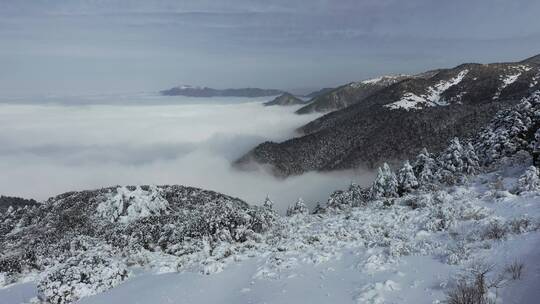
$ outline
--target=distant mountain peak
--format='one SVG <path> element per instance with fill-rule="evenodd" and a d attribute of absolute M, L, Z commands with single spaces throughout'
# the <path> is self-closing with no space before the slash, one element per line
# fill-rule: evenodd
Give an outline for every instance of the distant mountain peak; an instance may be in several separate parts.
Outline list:
<path fill-rule="evenodd" d="M 286 106 L 297 105 L 304 104 L 307 102 L 287 92 L 283 93 L 283 94 L 268 102 L 264 103 L 265 106 L 271 106 L 275 105 Z"/>
<path fill-rule="evenodd" d="M 177 96 L 200 97 L 263 97 L 280 95 L 285 92 L 278 90 L 272 89 L 250 88 L 238 88 L 216 89 L 207 87 L 186 85 L 180 85 L 166 90 L 160 91 L 160 94 L 166 96 Z"/>
<path fill-rule="evenodd" d="M 402 74 L 397 74 L 395 75 L 385 75 L 374 78 L 369 79 L 361 81 L 361 82 L 358 83 L 365 84 L 378 84 L 383 82 L 394 81 L 397 79 L 403 79 L 408 77 L 412 77 L 410 75 Z"/>

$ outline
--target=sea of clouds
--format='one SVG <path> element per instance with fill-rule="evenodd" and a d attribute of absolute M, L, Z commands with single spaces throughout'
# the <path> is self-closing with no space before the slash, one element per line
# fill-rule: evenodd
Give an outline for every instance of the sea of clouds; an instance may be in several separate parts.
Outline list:
<path fill-rule="evenodd" d="M 325 201 L 331 191 L 347 187 L 351 182 L 366 184 L 373 175 L 362 170 L 330 173 L 309 173 L 284 179 L 275 178 L 263 170 L 244 172 L 231 167 L 232 162 L 258 144 L 266 140 L 280 141 L 295 136 L 295 129 L 318 116 L 293 114 L 297 107 L 264 107 L 261 102 L 267 99 L 223 98 L 206 99 L 177 97 L 161 97 L 149 95 L 143 96 L 54 97 L 31 99 L 0 103 L 0 194 L 35 198 L 40 200 L 66 191 L 90 189 L 114 185 L 143 184 L 182 184 L 213 190 L 241 198 L 253 204 L 260 204 L 267 195 L 275 202 L 279 211 L 283 212 L 287 206 L 301 197 L 312 207 L 318 201 Z"/>

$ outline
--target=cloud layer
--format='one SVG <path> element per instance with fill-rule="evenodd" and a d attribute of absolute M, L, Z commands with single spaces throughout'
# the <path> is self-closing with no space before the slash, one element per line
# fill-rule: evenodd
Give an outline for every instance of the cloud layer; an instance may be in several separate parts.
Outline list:
<path fill-rule="evenodd" d="M 232 103 L 137 105 L 120 104 L 114 105 L 26 105 L 6 104 L 0 105 L 0 119 L 3 127 L 0 132 L 0 190 L 1 194 L 35 197 L 41 199 L 67 191 L 122 184 L 182 184 L 211 189 L 242 198 L 254 204 L 261 203 L 267 194 L 275 201 L 281 212 L 300 196 L 312 204 L 318 201 L 324 201 L 331 191 L 345 187 L 352 181 L 364 183 L 370 179 L 370 174 L 365 172 L 343 172 L 328 174 L 311 173 L 283 180 L 274 178 L 263 171 L 251 172 L 240 172 L 230 167 L 229 163 L 263 140 L 281 140 L 294 135 L 294 129 L 314 117 L 293 115 L 294 108 L 282 107 L 264 107 L 258 102 Z M 152 97 L 153 101 L 166 99 Z"/>

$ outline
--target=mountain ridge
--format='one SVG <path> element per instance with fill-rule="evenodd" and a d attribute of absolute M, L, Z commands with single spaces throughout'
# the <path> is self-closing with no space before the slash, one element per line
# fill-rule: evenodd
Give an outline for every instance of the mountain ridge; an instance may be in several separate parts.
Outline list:
<path fill-rule="evenodd" d="M 285 93 L 284 91 L 273 89 L 249 88 L 236 88 L 218 89 L 206 87 L 201 87 L 185 85 L 181 85 L 168 89 L 160 91 L 159 93 L 164 96 L 177 96 L 200 97 L 261 97 L 276 96 Z"/>
<path fill-rule="evenodd" d="M 300 174 L 309 171 L 328 171 L 355 168 L 359 166 L 377 167 L 383 159 L 400 161 L 411 157 L 418 152 L 419 147 L 426 147 L 437 152 L 449 138 L 469 136 L 483 127 L 498 110 L 510 106 L 540 87 L 540 64 L 516 62 L 512 63 L 477 64 L 471 63 L 459 65 L 453 68 L 428 71 L 429 76 L 408 78 L 392 84 L 369 95 L 361 101 L 327 114 L 299 128 L 300 136 L 280 143 L 266 142 L 259 145 L 235 162 L 236 166 L 243 168 L 254 162 L 271 166 L 274 174 L 283 177 Z"/>

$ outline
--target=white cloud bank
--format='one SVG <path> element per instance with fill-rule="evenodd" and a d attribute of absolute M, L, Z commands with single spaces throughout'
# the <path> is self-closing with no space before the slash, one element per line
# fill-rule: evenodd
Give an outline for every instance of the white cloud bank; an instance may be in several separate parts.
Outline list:
<path fill-rule="evenodd" d="M 280 211 L 300 197 L 313 204 L 317 201 L 324 201 L 331 191 L 345 187 L 352 181 L 363 184 L 371 178 L 366 172 L 310 173 L 282 180 L 261 172 L 242 172 L 231 167 L 230 163 L 264 140 L 282 140 L 293 136 L 295 128 L 313 119 L 313 115 L 296 115 L 292 113 L 297 107 L 264 107 L 259 103 L 248 102 L 240 103 L 224 99 L 199 100 L 199 104 L 166 104 L 161 97 L 153 97 L 145 103 L 106 105 L 35 105 L 0 104 L 0 194 L 21 196 L 42 199 L 67 191 L 89 189 L 113 185 L 142 184 L 182 184 L 214 190 L 242 198 L 251 203 L 261 203 L 267 194 L 274 200 Z M 148 101 L 159 103 L 151 106 Z M 176 98 L 167 101 L 180 101 Z M 214 103 L 218 100 L 227 103 Z"/>

